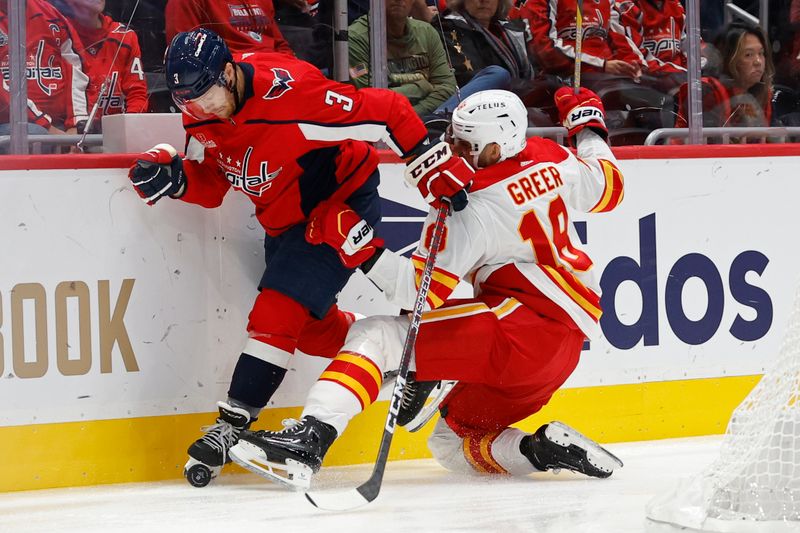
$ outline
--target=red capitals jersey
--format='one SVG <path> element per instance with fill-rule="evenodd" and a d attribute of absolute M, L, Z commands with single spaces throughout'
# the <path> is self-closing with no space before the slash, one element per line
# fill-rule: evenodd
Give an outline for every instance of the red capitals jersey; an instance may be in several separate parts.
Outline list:
<path fill-rule="evenodd" d="M 172 38 L 178 33 L 202 27 L 212 30 L 223 38 L 232 52 L 271 52 L 276 51 L 293 55 L 291 48 L 281 33 L 275 19 L 274 7 L 271 0 L 169 0 L 165 10 L 167 43 L 171 42 Z"/>
<path fill-rule="evenodd" d="M 187 134 L 186 162 L 187 188 L 183 200 L 209 207 L 217 207 L 231 187 L 247 195 L 256 206 L 256 216 L 269 235 L 277 235 L 291 226 L 305 221 L 310 210 L 321 200 L 332 197 L 342 201 L 365 182 L 377 167 L 377 153 L 367 142 L 385 141 L 399 155 L 406 156 L 423 141 L 428 132 L 404 96 L 386 89 L 360 89 L 327 79 L 314 66 L 281 53 L 247 53 L 233 55 L 245 75 L 245 97 L 239 111 L 228 120 L 195 121 L 184 114 L 184 124 Z"/>
<path fill-rule="evenodd" d="M 527 0 L 519 10 L 519 16 L 528 20 L 533 38 L 529 45 L 529 50 L 542 69 L 550 74 L 571 75 L 574 68 L 576 24 L 576 0 Z M 605 60 L 612 59 L 645 65 L 644 58 L 635 45 L 625 34 L 619 22 L 619 14 L 610 0 L 591 0 L 583 3 L 583 36 L 581 57 L 582 61 L 582 68 L 592 71 L 603 71 Z"/>
<path fill-rule="evenodd" d="M 428 307 L 442 309 L 426 313 L 422 321 L 446 321 L 481 312 L 495 313 L 500 320 L 522 304 L 547 316 L 567 316 L 587 337 L 594 338 L 599 334 L 600 290 L 591 259 L 582 249 L 570 217 L 571 210 L 586 213 L 606 212 L 615 208 L 623 199 L 623 179 L 612 152 L 598 135 L 581 135 L 577 157 L 565 148 L 549 140 L 534 137 L 528 140 L 526 148 L 514 157 L 476 172 L 470 190 L 468 208 L 449 216 L 428 293 Z M 389 301 L 405 309 L 413 308 L 437 213 L 432 210 L 426 221 L 426 234 L 410 260 L 386 250 L 368 273 L 368 277 L 383 291 Z M 474 286 L 475 298 L 487 304 L 459 304 L 460 300 L 446 302 L 462 278 Z M 442 339 L 453 339 L 446 331 L 440 331 Z"/>
<path fill-rule="evenodd" d="M 27 59 L 26 64 L 28 121 L 46 128 L 54 126 L 60 129 L 73 128 L 77 122 L 88 118 L 86 95 L 88 77 L 85 73 L 82 59 L 78 52 L 82 47 L 73 27 L 61 13 L 43 0 L 27 0 L 27 16 L 26 35 Z M 9 123 L 10 88 L 9 84 L 10 74 L 8 16 L 6 11 L 0 9 L 0 69 L 3 75 L 0 97 L 0 123 Z"/>
<path fill-rule="evenodd" d="M 100 96 L 100 102 L 95 120 L 99 120 L 101 116 L 123 113 L 138 113 L 147 111 L 147 87 L 142 67 L 141 52 L 137 36 L 134 31 L 104 15 L 100 15 L 101 19 L 101 27 L 97 29 L 84 27 L 76 24 L 75 28 L 85 48 L 80 51 L 85 59 L 90 80 L 87 92 L 89 110 Z M 101 98 L 100 91 L 102 84 L 107 78 L 107 85 Z"/>
<path fill-rule="evenodd" d="M 639 48 L 644 55 L 648 65 L 648 71 L 655 74 L 666 73 L 686 72 L 686 58 L 681 48 L 681 43 L 685 36 L 685 11 L 679 0 L 665 0 L 661 1 L 645 0 L 617 1 L 617 8 L 620 13 L 621 22 L 628 36 Z"/>

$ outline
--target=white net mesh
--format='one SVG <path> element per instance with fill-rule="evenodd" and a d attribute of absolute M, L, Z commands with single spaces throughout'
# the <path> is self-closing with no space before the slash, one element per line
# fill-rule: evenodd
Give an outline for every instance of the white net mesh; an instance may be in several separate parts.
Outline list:
<path fill-rule="evenodd" d="M 655 499 L 648 505 L 647 514 L 652 519 L 706 531 L 800 531 L 800 401 L 800 290 L 796 296 L 788 327 L 778 358 L 753 390 L 734 412 L 723 440 L 719 458 L 700 475 L 681 484 L 674 492 Z"/>

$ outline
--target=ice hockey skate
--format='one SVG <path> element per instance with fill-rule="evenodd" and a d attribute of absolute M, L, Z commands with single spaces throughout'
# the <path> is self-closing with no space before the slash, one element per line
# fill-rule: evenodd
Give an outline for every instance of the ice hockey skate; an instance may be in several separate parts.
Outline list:
<path fill-rule="evenodd" d="M 438 407 L 457 382 L 453 381 L 415 381 L 415 373 L 410 372 L 407 379 L 396 421 L 397 425 L 404 427 L 410 432 L 415 432 L 422 428 L 438 411 Z M 431 401 L 425 404 L 430 399 Z"/>
<path fill-rule="evenodd" d="M 184 468 L 184 475 L 189 483 L 195 487 L 205 487 L 218 476 L 223 466 L 231 460 L 228 454 L 230 447 L 234 445 L 238 439 L 240 431 L 249 427 L 252 422 L 249 412 L 242 408 L 231 406 L 225 402 L 219 401 L 218 406 L 220 414 L 215 424 L 203 427 L 204 435 L 189 447 L 188 452 L 190 457 Z"/>
<path fill-rule="evenodd" d="M 301 420 L 289 419 L 283 421 L 284 429 L 276 432 L 268 431 L 242 432 L 239 442 L 230 450 L 231 457 L 238 464 L 256 474 L 293 489 L 309 489 L 312 475 L 319 470 L 326 452 L 337 436 L 337 432 L 332 426 L 308 415 Z"/>
<path fill-rule="evenodd" d="M 615 469 L 623 466 L 622 461 L 602 447 L 576 430 L 560 422 L 552 422 L 539 428 L 535 433 L 524 438 L 520 444 L 520 450 L 538 470 L 544 471 L 551 470 L 556 474 L 563 468 L 592 477 L 605 478 L 609 477 Z"/>

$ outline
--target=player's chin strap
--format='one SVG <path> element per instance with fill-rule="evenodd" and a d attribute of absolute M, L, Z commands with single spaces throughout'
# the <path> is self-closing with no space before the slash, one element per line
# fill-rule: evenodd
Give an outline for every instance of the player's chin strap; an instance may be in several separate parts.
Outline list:
<path fill-rule="evenodd" d="M 232 93 L 234 100 L 234 113 L 239 112 L 243 103 L 240 97 L 238 87 L 238 70 L 239 68 L 235 62 L 231 61 L 232 66 L 233 65 L 234 76 L 232 82 L 228 82 L 226 88 Z"/>
<path fill-rule="evenodd" d="M 97 98 L 85 123 L 84 127 L 81 138 L 76 144 L 78 151 L 84 153 L 84 145 L 87 134 L 91 131 L 92 126 L 104 94 L 108 88 L 108 95 L 109 100 L 114 87 L 108 85 L 112 70 L 116 64 L 116 60 L 123 44 L 134 15 L 136 13 L 140 0 L 136 0 L 130 16 L 126 26 L 127 31 L 123 33 L 108 70 L 101 85 Z"/>

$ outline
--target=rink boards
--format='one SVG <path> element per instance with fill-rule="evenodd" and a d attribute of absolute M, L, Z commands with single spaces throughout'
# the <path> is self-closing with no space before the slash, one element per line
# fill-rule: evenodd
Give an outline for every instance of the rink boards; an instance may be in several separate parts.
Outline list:
<path fill-rule="evenodd" d="M 232 192 L 217 211 L 165 200 L 154 207 L 145 206 L 129 186 L 125 170 L 131 158 L 116 156 L 50 157 L 0 160 L 0 230 L 5 252 L 0 275 L 0 454 L 14 458 L 0 479 L 0 491 L 180 477 L 187 445 L 199 435 L 199 427 L 212 422 L 215 400 L 224 398 L 244 334 L 244 326 L 263 266 L 263 234 L 246 197 Z M 544 411 L 522 425 L 533 430 L 541 422 L 558 417 L 603 442 L 638 440 L 721 433 L 734 406 L 745 396 L 778 350 L 792 304 L 797 279 L 796 204 L 800 189 L 797 173 L 800 151 L 796 146 L 771 146 L 640 149 L 617 149 L 626 182 L 625 202 L 609 214 L 575 216 L 575 224 L 596 269 L 604 294 L 603 340 L 587 344 L 577 371 Z M 402 183 L 402 166 L 386 158 L 382 167 L 383 225 L 379 230 L 393 250 L 410 251 L 416 243 L 427 206 Z M 306 390 L 325 366 L 325 361 L 297 354 L 283 386 L 259 421 L 259 427 L 279 427 L 281 418 L 297 415 Z M 387 405 L 378 401 L 331 450 L 326 465 L 372 461 Z M 341 307 L 368 315 L 397 312 L 361 274 L 355 275 L 340 297 Z M 423 435 L 399 431 L 392 454 L 395 459 L 428 456 Z M 469 295 L 466 285 L 457 294 Z"/>

